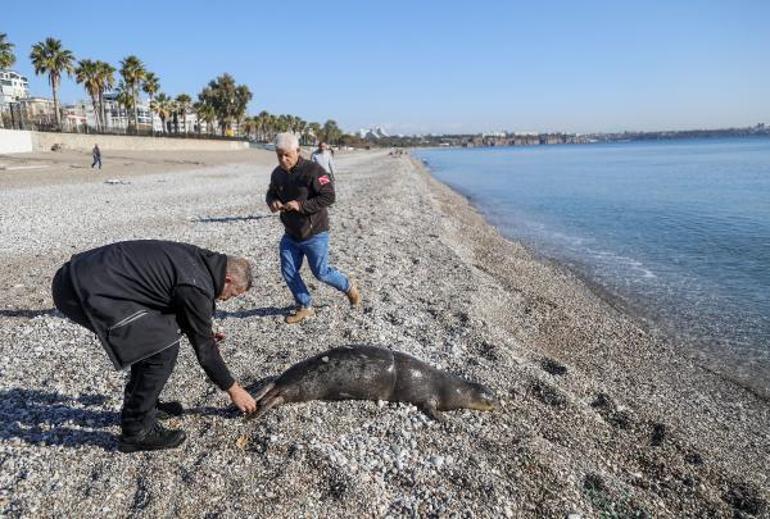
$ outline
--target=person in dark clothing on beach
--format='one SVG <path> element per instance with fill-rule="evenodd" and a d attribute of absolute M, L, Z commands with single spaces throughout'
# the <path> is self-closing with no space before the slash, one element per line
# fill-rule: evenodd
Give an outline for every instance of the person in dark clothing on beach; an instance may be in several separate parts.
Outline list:
<path fill-rule="evenodd" d="M 92 150 L 92 154 L 93 160 L 91 167 L 92 169 L 98 164 L 99 169 L 102 169 L 101 153 L 97 143 Z"/>
<path fill-rule="evenodd" d="M 166 429 L 156 421 L 164 415 L 182 414 L 181 404 L 175 402 L 159 403 L 158 398 L 174 367 L 179 349 L 180 333 L 185 333 L 194 349 L 197 359 L 209 379 L 228 394 L 233 404 L 242 412 L 250 413 L 256 409 L 255 400 L 232 377 L 219 352 L 218 344 L 225 334 L 213 333 L 212 320 L 216 300 L 224 301 L 244 293 L 252 284 L 251 268 L 247 260 L 210 251 L 188 244 L 165 241 L 146 240 L 115 243 L 75 255 L 57 271 L 52 284 L 53 299 L 56 307 L 67 317 L 96 334 L 116 369 L 130 369 L 121 416 L 121 434 L 118 447 L 121 452 L 174 448 L 186 439 L 184 431 Z"/>
<path fill-rule="evenodd" d="M 280 133 L 275 142 L 279 166 L 274 169 L 266 196 L 266 203 L 272 212 L 281 211 L 280 217 L 285 231 L 279 246 L 282 275 L 294 298 L 297 308 L 284 320 L 289 324 L 296 324 L 314 315 L 311 296 L 300 275 L 303 260 L 306 256 L 312 273 L 319 280 L 346 294 L 352 307 L 360 303 L 360 293 L 354 282 L 342 273 L 328 265 L 329 233 L 329 221 L 327 208 L 335 202 L 334 182 L 320 165 L 301 157 L 297 137 L 290 133 Z"/>

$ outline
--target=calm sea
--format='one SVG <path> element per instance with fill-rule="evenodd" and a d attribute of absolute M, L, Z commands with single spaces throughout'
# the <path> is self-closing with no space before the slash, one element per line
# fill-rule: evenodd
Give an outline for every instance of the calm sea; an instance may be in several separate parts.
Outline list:
<path fill-rule="evenodd" d="M 452 149 L 421 150 L 417 152 L 437 178 L 469 197 L 476 207 L 506 236 L 523 242 L 541 254 L 565 263 L 625 302 L 627 307 L 656 322 L 663 329 L 694 347 L 724 371 L 766 391 L 770 388 L 770 139 L 765 138 L 722 139 L 514 148 Z"/>

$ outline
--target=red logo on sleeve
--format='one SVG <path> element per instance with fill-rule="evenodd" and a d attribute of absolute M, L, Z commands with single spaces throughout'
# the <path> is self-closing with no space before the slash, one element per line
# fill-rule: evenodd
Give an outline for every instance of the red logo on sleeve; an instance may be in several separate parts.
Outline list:
<path fill-rule="evenodd" d="M 321 185 L 322 186 L 327 184 L 331 182 L 331 181 L 327 175 L 325 175 L 319 177 L 318 180 Z"/>

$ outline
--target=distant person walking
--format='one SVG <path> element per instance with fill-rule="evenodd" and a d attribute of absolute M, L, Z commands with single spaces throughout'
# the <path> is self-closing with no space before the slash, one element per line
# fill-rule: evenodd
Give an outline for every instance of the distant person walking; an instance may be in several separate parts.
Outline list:
<path fill-rule="evenodd" d="M 297 308 L 284 320 L 289 324 L 299 323 L 313 315 L 312 298 L 300 275 L 303 258 L 307 258 L 312 273 L 319 280 L 346 294 L 352 307 L 360 303 L 360 294 L 358 288 L 347 276 L 328 265 L 329 235 L 329 220 L 327 208 L 335 202 L 334 184 L 325 170 L 317 164 L 301 157 L 297 137 L 290 133 L 282 133 L 277 136 L 275 143 L 279 166 L 273 170 L 265 201 L 272 212 L 280 211 L 280 217 L 285 229 L 279 248 L 282 275 L 294 298 Z"/>
<path fill-rule="evenodd" d="M 332 181 L 334 181 L 335 169 L 333 157 L 333 153 L 325 142 L 321 141 L 318 145 L 318 147 L 311 155 L 311 160 L 321 166 L 329 175 Z"/>
<path fill-rule="evenodd" d="M 98 163 L 99 170 L 100 169 L 102 168 L 101 153 L 97 143 L 92 149 L 92 153 L 93 161 L 91 166 L 92 170 Z"/>

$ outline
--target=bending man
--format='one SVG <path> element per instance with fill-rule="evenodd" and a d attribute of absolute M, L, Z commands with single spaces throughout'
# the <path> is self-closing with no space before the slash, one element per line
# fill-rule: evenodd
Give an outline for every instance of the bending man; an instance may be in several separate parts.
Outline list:
<path fill-rule="evenodd" d="M 156 414 L 182 414 L 180 403 L 158 404 L 158 398 L 174 367 L 179 349 L 180 331 L 187 336 L 203 369 L 210 380 L 228 393 L 233 404 L 244 413 L 256 410 L 255 401 L 232 377 L 220 354 L 217 344 L 225 335 L 212 333 L 212 319 L 216 299 L 224 301 L 248 291 L 252 283 L 251 269 L 247 260 L 209 251 L 189 244 L 147 240 L 115 243 L 75 255 L 59 269 L 54 278 L 52 288 L 54 302 L 57 308 L 73 321 L 96 333 L 116 369 L 130 368 L 130 375 L 125 390 L 121 421 L 122 432 L 118 447 L 122 452 L 174 448 L 186 439 L 184 431 L 166 429 L 158 423 Z"/>

